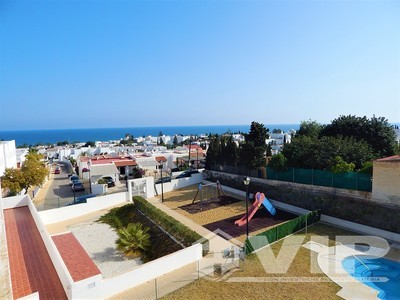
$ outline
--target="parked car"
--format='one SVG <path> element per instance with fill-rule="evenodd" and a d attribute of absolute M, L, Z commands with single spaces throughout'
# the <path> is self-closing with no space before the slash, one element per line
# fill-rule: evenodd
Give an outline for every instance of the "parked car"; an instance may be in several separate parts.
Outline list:
<path fill-rule="evenodd" d="M 72 184 L 72 190 L 76 192 L 77 191 L 84 191 L 85 189 L 85 188 L 81 182 L 77 182 L 77 183 Z"/>
<path fill-rule="evenodd" d="M 75 183 L 79 182 L 79 177 L 77 175 L 73 175 L 69 177 L 70 185 L 71 185 Z"/>
<path fill-rule="evenodd" d="M 191 177 L 192 174 L 199 173 L 197 170 L 187 170 L 183 172 L 179 175 L 175 177 L 176 179 L 188 177 Z"/>
<path fill-rule="evenodd" d="M 113 187 L 115 186 L 115 182 L 113 178 L 109 176 L 104 176 L 106 177 L 102 177 L 102 179 L 106 180 L 108 188 L 109 187 Z"/>
<path fill-rule="evenodd" d="M 96 195 L 94 194 L 87 194 L 89 195 L 85 195 L 78 197 L 72 202 L 67 203 L 65 206 L 73 205 L 76 204 L 87 203 L 87 199 L 89 198 L 96 197 Z"/>
<path fill-rule="evenodd" d="M 60 174 L 61 172 L 60 166 L 59 168 L 58 165 L 54 171 L 54 174 Z"/>
<path fill-rule="evenodd" d="M 170 182 L 171 182 L 171 177 L 164 177 L 162 178 L 161 178 L 155 181 L 155 184 Z"/>

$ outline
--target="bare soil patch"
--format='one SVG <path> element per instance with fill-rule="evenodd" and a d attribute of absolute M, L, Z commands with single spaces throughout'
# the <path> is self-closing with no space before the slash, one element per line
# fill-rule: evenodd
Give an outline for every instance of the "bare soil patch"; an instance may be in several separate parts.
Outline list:
<path fill-rule="evenodd" d="M 188 204 L 178 207 L 181 209 L 192 214 L 198 213 L 199 212 L 216 208 L 220 206 L 223 206 L 235 203 L 241 201 L 241 200 L 228 195 L 223 195 L 225 196 L 215 197 L 210 199 L 204 200 L 197 200 L 193 203 Z"/>

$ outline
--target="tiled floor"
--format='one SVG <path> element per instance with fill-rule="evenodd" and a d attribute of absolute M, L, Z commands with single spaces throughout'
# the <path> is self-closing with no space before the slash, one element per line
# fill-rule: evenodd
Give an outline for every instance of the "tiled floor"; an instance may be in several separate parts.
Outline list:
<path fill-rule="evenodd" d="M 68 233 L 59 235 L 51 236 L 66 265 L 74 281 L 75 282 L 97 275 L 101 273 L 97 267 L 84 249 L 79 242 L 72 233 Z"/>
<path fill-rule="evenodd" d="M 39 292 L 40 299 L 67 299 L 63 288 L 43 242 L 27 206 L 18 208 L 4 210 L 5 225 L 10 266 L 13 295 L 14 299 L 26 296 L 35 292 Z"/>

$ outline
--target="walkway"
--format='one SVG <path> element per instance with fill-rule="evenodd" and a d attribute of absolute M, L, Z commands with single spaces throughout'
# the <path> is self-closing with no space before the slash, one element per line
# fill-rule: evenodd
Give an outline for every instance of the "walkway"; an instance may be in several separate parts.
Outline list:
<path fill-rule="evenodd" d="M 64 234 L 51 236 L 74 282 L 89 278 L 93 276 L 100 275 L 100 271 L 84 249 L 79 242 L 72 233 L 68 233 Z"/>
<path fill-rule="evenodd" d="M 17 208 L 4 210 L 4 214 L 7 242 L 10 266 L 13 298 L 16 299 L 38 292 L 40 299 L 67 299 L 62 285 L 60 281 L 34 221 L 28 207 Z"/>

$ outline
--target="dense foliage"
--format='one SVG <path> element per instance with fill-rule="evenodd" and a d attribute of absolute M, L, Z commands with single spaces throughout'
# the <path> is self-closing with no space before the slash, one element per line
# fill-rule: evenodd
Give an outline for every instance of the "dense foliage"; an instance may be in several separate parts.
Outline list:
<path fill-rule="evenodd" d="M 235 166 L 239 165 L 251 169 L 266 165 L 266 153 L 270 152 L 271 148 L 266 144 L 266 140 L 268 137 L 268 131 L 262 123 L 252 122 L 249 134 L 244 134 L 245 138 L 245 142 L 238 147 L 233 139 L 232 135 L 222 135 L 224 136 L 214 135 L 210 136 L 210 141 L 206 159 L 206 168 L 216 165 L 226 165 Z"/>
<path fill-rule="evenodd" d="M 325 126 L 321 132 L 320 136 L 327 136 L 336 137 L 340 136 L 352 138 L 357 141 L 364 141 L 371 147 L 373 156 L 376 157 L 382 157 L 389 156 L 394 154 L 396 145 L 395 134 L 393 127 L 389 124 L 388 120 L 383 117 L 377 117 L 373 116 L 371 119 L 349 115 L 350 116 L 341 116 L 337 119 L 333 120 L 331 124 Z"/>
<path fill-rule="evenodd" d="M 2 178 L 2 187 L 9 190 L 10 195 L 15 195 L 24 190 L 26 195 L 30 188 L 35 186 L 39 186 L 43 184 L 48 173 L 47 169 L 44 162 L 42 161 L 43 157 L 42 155 L 37 153 L 34 151 L 30 151 L 26 157 L 25 161 L 20 169 L 16 169 L 12 168 L 6 169 L 4 174 Z"/>
<path fill-rule="evenodd" d="M 288 167 L 331 170 L 335 172 L 343 172 L 353 170 L 358 170 L 364 173 L 372 173 L 372 160 L 378 158 L 392 155 L 400 151 L 395 138 L 395 131 L 384 117 L 372 117 L 371 119 L 349 115 L 340 117 L 332 121 L 331 124 L 323 125 L 311 120 L 301 122 L 300 128 L 289 144 L 285 142 L 281 154 L 272 156 L 268 166 L 276 170 L 282 170 Z M 216 135 L 210 136 L 210 142 L 206 159 L 206 169 L 219 165 L 240 166 L 250 170 L 265 165 L 265 157 L 271 157 L 271 145 L 267 145 L 265 141 L 268 137 L 268 131 L 262 123 L 252 122 L 249 134 L 244 134 L 245 142 L 238 145 L 234 142 L 231 135 Z M 278 133 L 279 129 L 273 132 Z M 369 161 L 370 165 L 366 166 Z"/>
<path fill-rule="evenodd" d="M 341 116 L 330 124 L 324 126 L 314 121 L 303 121 L 298 132 L 290 144 L 285 144 L 282 153 L 287 159 L 288 166 L 295 167 L 321 169 L 329 169 L 335 172 L 341 172 L 354 169 L 358 170 L 363 169 L 363 172 L 370 172 L 370 168 L 365 169 L 364 164 L 378 158 L 393 155 L 396 149 L 395 133 L 392 127 L 385 118 L 378 118 L 374 116 L 370 119 L 363 117 L 359 117 L 351 116 Z"/>
<path fill-rule="evenodd" d="M 262 166 L 266 166 L 266 157 L 265 157 L 267 149 L 266 140 L 268 137 L 268 131 L 262 123 L 254 122 L 254 120 L 251 124 L 250 131 L 248 134 L 245 134 L 245 142 L 242 146 L 240 153 L 240 164 L 248 168 L 249 169 L 253 169 Z"/>

